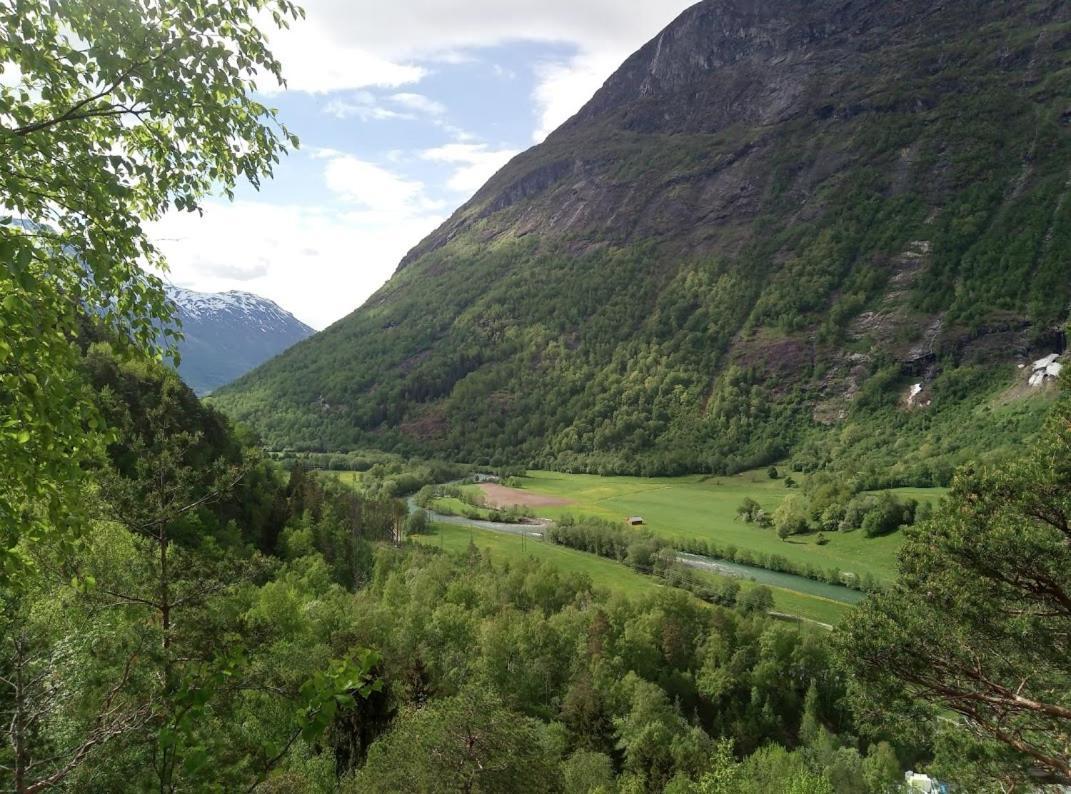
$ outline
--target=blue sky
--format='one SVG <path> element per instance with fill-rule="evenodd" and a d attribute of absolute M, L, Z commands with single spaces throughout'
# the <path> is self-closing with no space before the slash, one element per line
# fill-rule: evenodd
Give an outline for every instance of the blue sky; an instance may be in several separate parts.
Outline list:
<path fill-rule="evenodd" d="M 355 309 L 391 275 L 403 254 L 438 225 L 511 157 L 538 142 L 579 108 L 625 57 L 655 35 L 690 3 L 686 0 L 541 0 L 394 0 L 309 0 L 306 20 L 271 36 L 273 50 L 282 62 L 289 86 L 263 96 L 301 140 L 301 148 L 287 157 L 260 192 L 240 188 L 234 202 L 208 201 L 204 216 L 174 214 L 153 225 L 150 231 L 171 262 L 170 280 L 181 286 L 204 291 L 245 290 L 271 298 L 314 327 L 322 328 Z"/>

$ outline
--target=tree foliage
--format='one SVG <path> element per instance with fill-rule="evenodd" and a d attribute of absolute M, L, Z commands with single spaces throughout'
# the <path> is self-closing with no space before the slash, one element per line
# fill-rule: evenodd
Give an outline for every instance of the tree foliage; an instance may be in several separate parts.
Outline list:
<path fill-rule="evenodd" d="M 36 537 L 49 528 L 76 526 L 69 518 L 81 463 L 91 454 L 99 421 L 84 389 L 74 376 L 79 319 L 87 312 L 109 328 L 112 337 L 145 352 L 158 352 L 158 337 L 173 333 L 160 279 L 141 268 L 166 268 L 143 226 L 169 210 L 196 211 L 203 196 L 218 188 L 230 196 L 240 178 L 257 185 L 295 140 L 276 120 L 275 112 L 249 96 L 259 80 L 283 78 L 256 22 L 263 10 L 280 26 L 301 15 L 289 0 L 225 0 L 207 5 L 193 2 L 4 0 L 0 5 L 0 206 L 0 295 L 0 532 L 0 573 L 10 573 L 21 562 L 14 552 L 21 537 Z"/>
<path fill-rule="evenodd" d="M 588 579 L 533 560 L 495 566 L 474 547 L 455 558 L 429 548 L 394 542 L 401 502 L 346 487 L 329 475 L 294 466 L 286 476 L 243 447 L 223 417 L 199 403 L 169 370 L 97 343 L 86 348 L 83 377 L 97 389 L 100 413 L 115 429 L 94 465 L 88 497 L 99 506 L 81 545 L 31 544 L 32 567 L 21 588 L 5 591 L 0 667 L 0 712 L 15 728 L 0 746 L 0 768 L 17 772 L 24 791 L 51 780 L 72 790 L 177 789 L 355 790 L 562 790 L 564 786 L 606 783 L 621 791 L 691 791 L 715 767 L 717 741 L 734 742 L 733 779 L 775 780 L 788 768 L 784 791 L 875 792 L 862 771 L 867 758 L 844 700 L 846 682 L 832 662 L 824 631 L 786 626 L 765 617 L 770 594 L 758 587 L 747 611 L 704 604 L 679 588 L 691 587 L 673 560 L 630 528 L 582 522 L 565 529 L 635 565 L 653 565 L 668 585 L 654 597 L 633 601 L 599 592 Z M 805 739 L 817 723 L 825 744 L 813 752 Z"/>
<path fill-rule="evenodd" d="M 1047 778 L 1066 783 L 1071 777 L 1071 764 L 1066 739 L 1071 723 L 1071 666 L 1066 641 L 1071 628 L 1071 401 L 1065 397 L 1051 418 L 1042 439 L 1013 466 L 967 468 L 957 475 L 947 503 L 927 522 L 909 531 L 909 540 L 902 553 L 897 587 L 872 598 L 847 621 L 841 638 L 842 658 L 862 681 L 866 707 L 901 715 L 909 721 L 932 718 L 926 707 L 954 711 L 963 720 L 959 729 L 1006 751 L 990 752 L 987 764 L 1004 777 L 1021 780 Z"/>
<path fill-rule="evenodd" d="M 512 714 L 494 697 L 478 690 L 466 689 L 457 695 L 437 701 L 424 708 L 401 715 L 390 733 L 375 744 L 366 764 L 345 791 L 399 791 L 424 792 L 454 791 L 484 794 L 509 791 L 538 793 L 557 790 L 560 786 L 557 762 L 549 737 L 537 721 Z"/>
<path fill-rule="evenodd" d="M 16 588 L 4 588 L 0 618 L 5 632 L 0 648 L 0 710 L 10 728 L 0 749 L 0 768 L 20 794 L 56 786 L 85 789 L 247 787 L 269 776 L 298 745 L 315 741 L 344 724 L 382 687 L 377 655 L 354 645 L 333 649 L 322 629 L 307 618 L 287 622 L 278 598 L 281 589 L 315 591 L 322 599 L 343 591 L 324 561 L 281 574 L 278 560 L 268 557 L 284 527 L 313 526 L 326 549 L 338 554 L 338 578 L 349 584 L 361 581 L 342 565 L 349 547 L 325 541 L 337 537 L 332 517 L 346 516 L 345 535 L 379 536 L 360 519 L 376 520 L 377 509 L 352 511 L 355 493 L 332 493 L 308 483 L 290 484 L 237 439 L 222 416 L 200 404 L 174 372 L 153 361 L 118 357 L 109 345 L 90 345 L 78 374 L 97 390 L 95 411 L 109 423 L 111 443 L 94 460 L 83 492 L 87 525 L 78 545 L 23 542 L 19 552 L 34 562 Z M 280 636 L 264 630 L 269 622 L 286 628 Z M 291 658 L 291 642 L 299 642 L 304 656 Z"/>

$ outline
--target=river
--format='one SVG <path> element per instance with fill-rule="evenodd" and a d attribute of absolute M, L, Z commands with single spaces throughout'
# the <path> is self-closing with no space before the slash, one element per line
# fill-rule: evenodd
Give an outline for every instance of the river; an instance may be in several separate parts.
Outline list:
<path fill-rule="evenodd" d="M 758 583 L 820 597 L 847 604 L 857 604 L 866 596 L 862 592 L 796 575 L 678 551 L 677 559 L 685 565 L 733 577 L 752 580 Z M 542 519 L 539 523 L 519 524 L 505 523 L 474 519 L 455 515 L 446 515 L 426 510 L 430 522 L 472 527 L 483 530 L 542 539 L 545 529 L 552 524 L 548 519 Z M 418 509 L 413 497 L 409 497 L 406 502 L 410 512 Z"/>

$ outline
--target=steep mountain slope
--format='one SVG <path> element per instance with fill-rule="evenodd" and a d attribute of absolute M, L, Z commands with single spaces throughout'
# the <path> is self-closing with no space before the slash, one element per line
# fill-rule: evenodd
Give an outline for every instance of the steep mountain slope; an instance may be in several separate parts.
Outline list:
<path fill-rule="evenodd" d="M 179 372 L 185 382 L 197 393 L 203 395 L 233 380 L 314 333 L 312 329 L 271 301 L 246 292 L 204 293 L 168 286 L 166 290 L 168 297 L 176 306 L 184 337 L 179 346 L 180 359 Z"/>
<path fill-rule="evenodd" d="M 607 472 L 725 471 L 794 453 L 800 466 L 885 467 L 893 480 L 941 480 L 965 452 L 1019 441 L 1031 432 L 1044 405 L 1014 365 L 1061 351 L 1071 287 L 1071 5 L 1061 0 L 707 0 L 693 7 L 627 61 L 585 107 L 542 144 L 518 156 L 404 259 L 394 277 L 354 314 L 218 394 L 218 405 L 259 428 L 271 444 L 323 449 L 369 444 L 493 461 L 511 460 Z"/>

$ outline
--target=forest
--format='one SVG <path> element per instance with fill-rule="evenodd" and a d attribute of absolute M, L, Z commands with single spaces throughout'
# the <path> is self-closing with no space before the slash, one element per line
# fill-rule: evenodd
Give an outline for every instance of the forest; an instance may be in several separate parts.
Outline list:
<path fill-rule="evenodd" d="M 87 531 L 74 545 L 24 543 L 26 570 L 4 596 L 3 708 L 12 718 L 0 762 L 19 790 L 259 789 L 268 791 L 859 792 L 897 792 L 905 768 L 921 767 L 977 791 L 1038 772 L 1040 757 L 1058 780 L 1060 704 L 1066 697 L 1066 658 L 1048 636 L 1059 628 L 1068 548 L 1057 527 L 1066 507 L 1071 402 L 1063 401 L 1040 450 L 1012 470 L 961 472 L 950 501 L 913 531 L 896 586 L 858 609 L 831 641 L 826 630 L 767 617 L 760 587 L 738 600 L 736 589 L 713 590 L 662 556 L 655 538 L 641 543 L 606 523 L 562 524 L 549 538 L 657 574 L 668 586 L 653 596 L 630 598 L 597 588 L 583 575 L 561 574 L 548 562 L 493 563 L 473 546 L 456 556 L 404 540 L 405 508 L 373 479 L 365 492 L 296 465 L 288 471 L 265 459 L 163 366 L 117 353 L 107 342 L 85 340 L 80 373 L 93 388 L 109 437 L 83 494 Z M 1019 674 L 1023 711 L 989 700 Z M 970 667 L 981 651 L 1003 679 L 971 679 Z M 1055 699 L 1050 717 L 1034 712 L 1022 693 Z M 1028 744 L 1023 751 L 1000 743 L 1009 721 Z M 983 736 L 939 715 L 950 709 L 969 715 Z M 954 645 L 935 648 L 928 636 L 955 626 Z M 1019 605 L 1016 624 L 996 618 Z"/>
<path fill-rule="evenodd" d="M 727 438 L 754 438 L 732 449 L 656 449 L 651 468 L 730 468 L 745 459 L 822 472 L 775 522 L 855 526 L 876 536 L 907 523 L 895 581 L 870 593 L 835 630 L 772 613 L 769 590 L 717 585 L 678 566 L 657 538 L 593 518 L 559 523 L 545 546 L 655 575 L 631 596 L 533 558 L 496 561 L 472 544 L 455 554 L 415 540 L 405 496 L 452 493 L 450 482 L 503 455 L 497 441 L 475 440 L 461 463 L 380 451 L 299 458 L 265 453 L 263 437 L 196 397 L 167 364 L 176 334 L 157 268 L 166 266 L 144 227 L 172 208 L 196 213 L 207 195 L 262 181 L 297 140 L 257 92 L 258 81 L 283 79 L 262 26 L 298 24 L 304 12 L 288 1 L 0 0 L 0 67 L 17 66 L 21 88 L 0 80 L 0 576 L 0 788 L 16 792 L 561 792 L 565 794 L 892 794 L 914 769 L 969 792 L 1058 791 L 1071 784 L 1071 390 L 1026 409 L 1005 409 L 993 457 L 971 452 L 989 421 L 957 400 L 929 426 L 941 454 L 913 469 L 896 468 L 896 444 L 859 466 L 849 483 L 827 456 L 840 444 L 847 462 L 901 429 L 928 426 L 923 414 L 896 413 L 881 389 L 863 390 L 860 405 L 880 408 L 871 434 L 860 414 L 789 461 L 774 445 L 795 413 L 764 401 L 746 372 L 731 372 L 717 392 L 710 421 Z M 1044 319 L 1067 293 L 1021 279 L 1026 271 L 1052 275 L 1048 248 L 1012 272 L 985 244 L 934 270 L 927 294 L 969 323 L 972 306 L 1023 306 Z M 579 369 L 559 402 L 540 403 L 560 426 L 574 413 L 584 437 L 626 433 L 637 451 L 687 418 L 670 410 L 687 381 L 670 374 L 633 413 L 588 425 L 578 384 L 595 371 Z M 993 194 L 973 187 L 938 237 L 949 251 L 965 247 L 996 205 Z M 864 204 L 845 216 L 843 235 L 805 234 L 807 250 L 837 266 L 881 208 Z M 924 475 L 949 484 L 948 497 L 930 512 L 864 489 Z M 427 397 L 471 364 L 462 346 L 456 359 L 432 356 L 409 382 L 384 380 L 382 410 L 430 372 Z M 772 292 L 755 307 L 788 329 L 824 288 L 820 272 L 814 290 Z M 467 410 L 498 405 L 490 382 L 475 378 L 458 395 Z M 509 347 L 525 340 L 475 318 L 458 332 Z M 1014 214 L 991 226 L 986 240 L 1015 252 L 1003 235 L 1042 227 Z M 633 389 L 632 380 L 605 368 L 590 382 L 596 394 Z M 946 374 L 953 397 L 992 372 L 964 366 Z M 965 293 L 956 287 L 956 273 L 968 265 L 985 278 Z M 1039 158 L 1062 149 L 1041 125 Z M 638 258 L 600 253 L 626 274 Z M 567 469 L 571 446 L 546 451 Z M 525 429 L 507 422 L 502 445 Z M 594 314 L 609 329 L 620 314 Z M 495 364 L 522 369 L 523 356 Z M 998 289 L 1006 272 L 1017 289 Z"/>
<path fill-rule="evenodd" d="M 100 341 L 86 344 L 82 370 L 113 433 L 85 495 L 91 525 L 77 547 L 27 547 L 29 571 L 4 601 L 3 704 L 14 720 L 0 760 L 22 792 L 58 786 L 77 791 L 263 787 L 267 790 L 516 790 L 727 791 L 725 780 L 785 779 L 785 791 L 886 791 L 900 771 L 893 747 L 881 736 L 860 740 L 846 701 L 846 684 L 823 637 L 764 617 L 761 610 L 709 607 L 676 587 L 639 603 L 597 591 L 582 577 L 561 576 L 547 564 L 495 567 L 474 550 L 457 559 L 396 541 L 402 504 L 390 498 L 369 497 L 296 466 L 287 474 L 243 445 L 226 422 L 162 366 L 120 356 Z M 413 744 L 445 752 L 413 753 Z"/>

